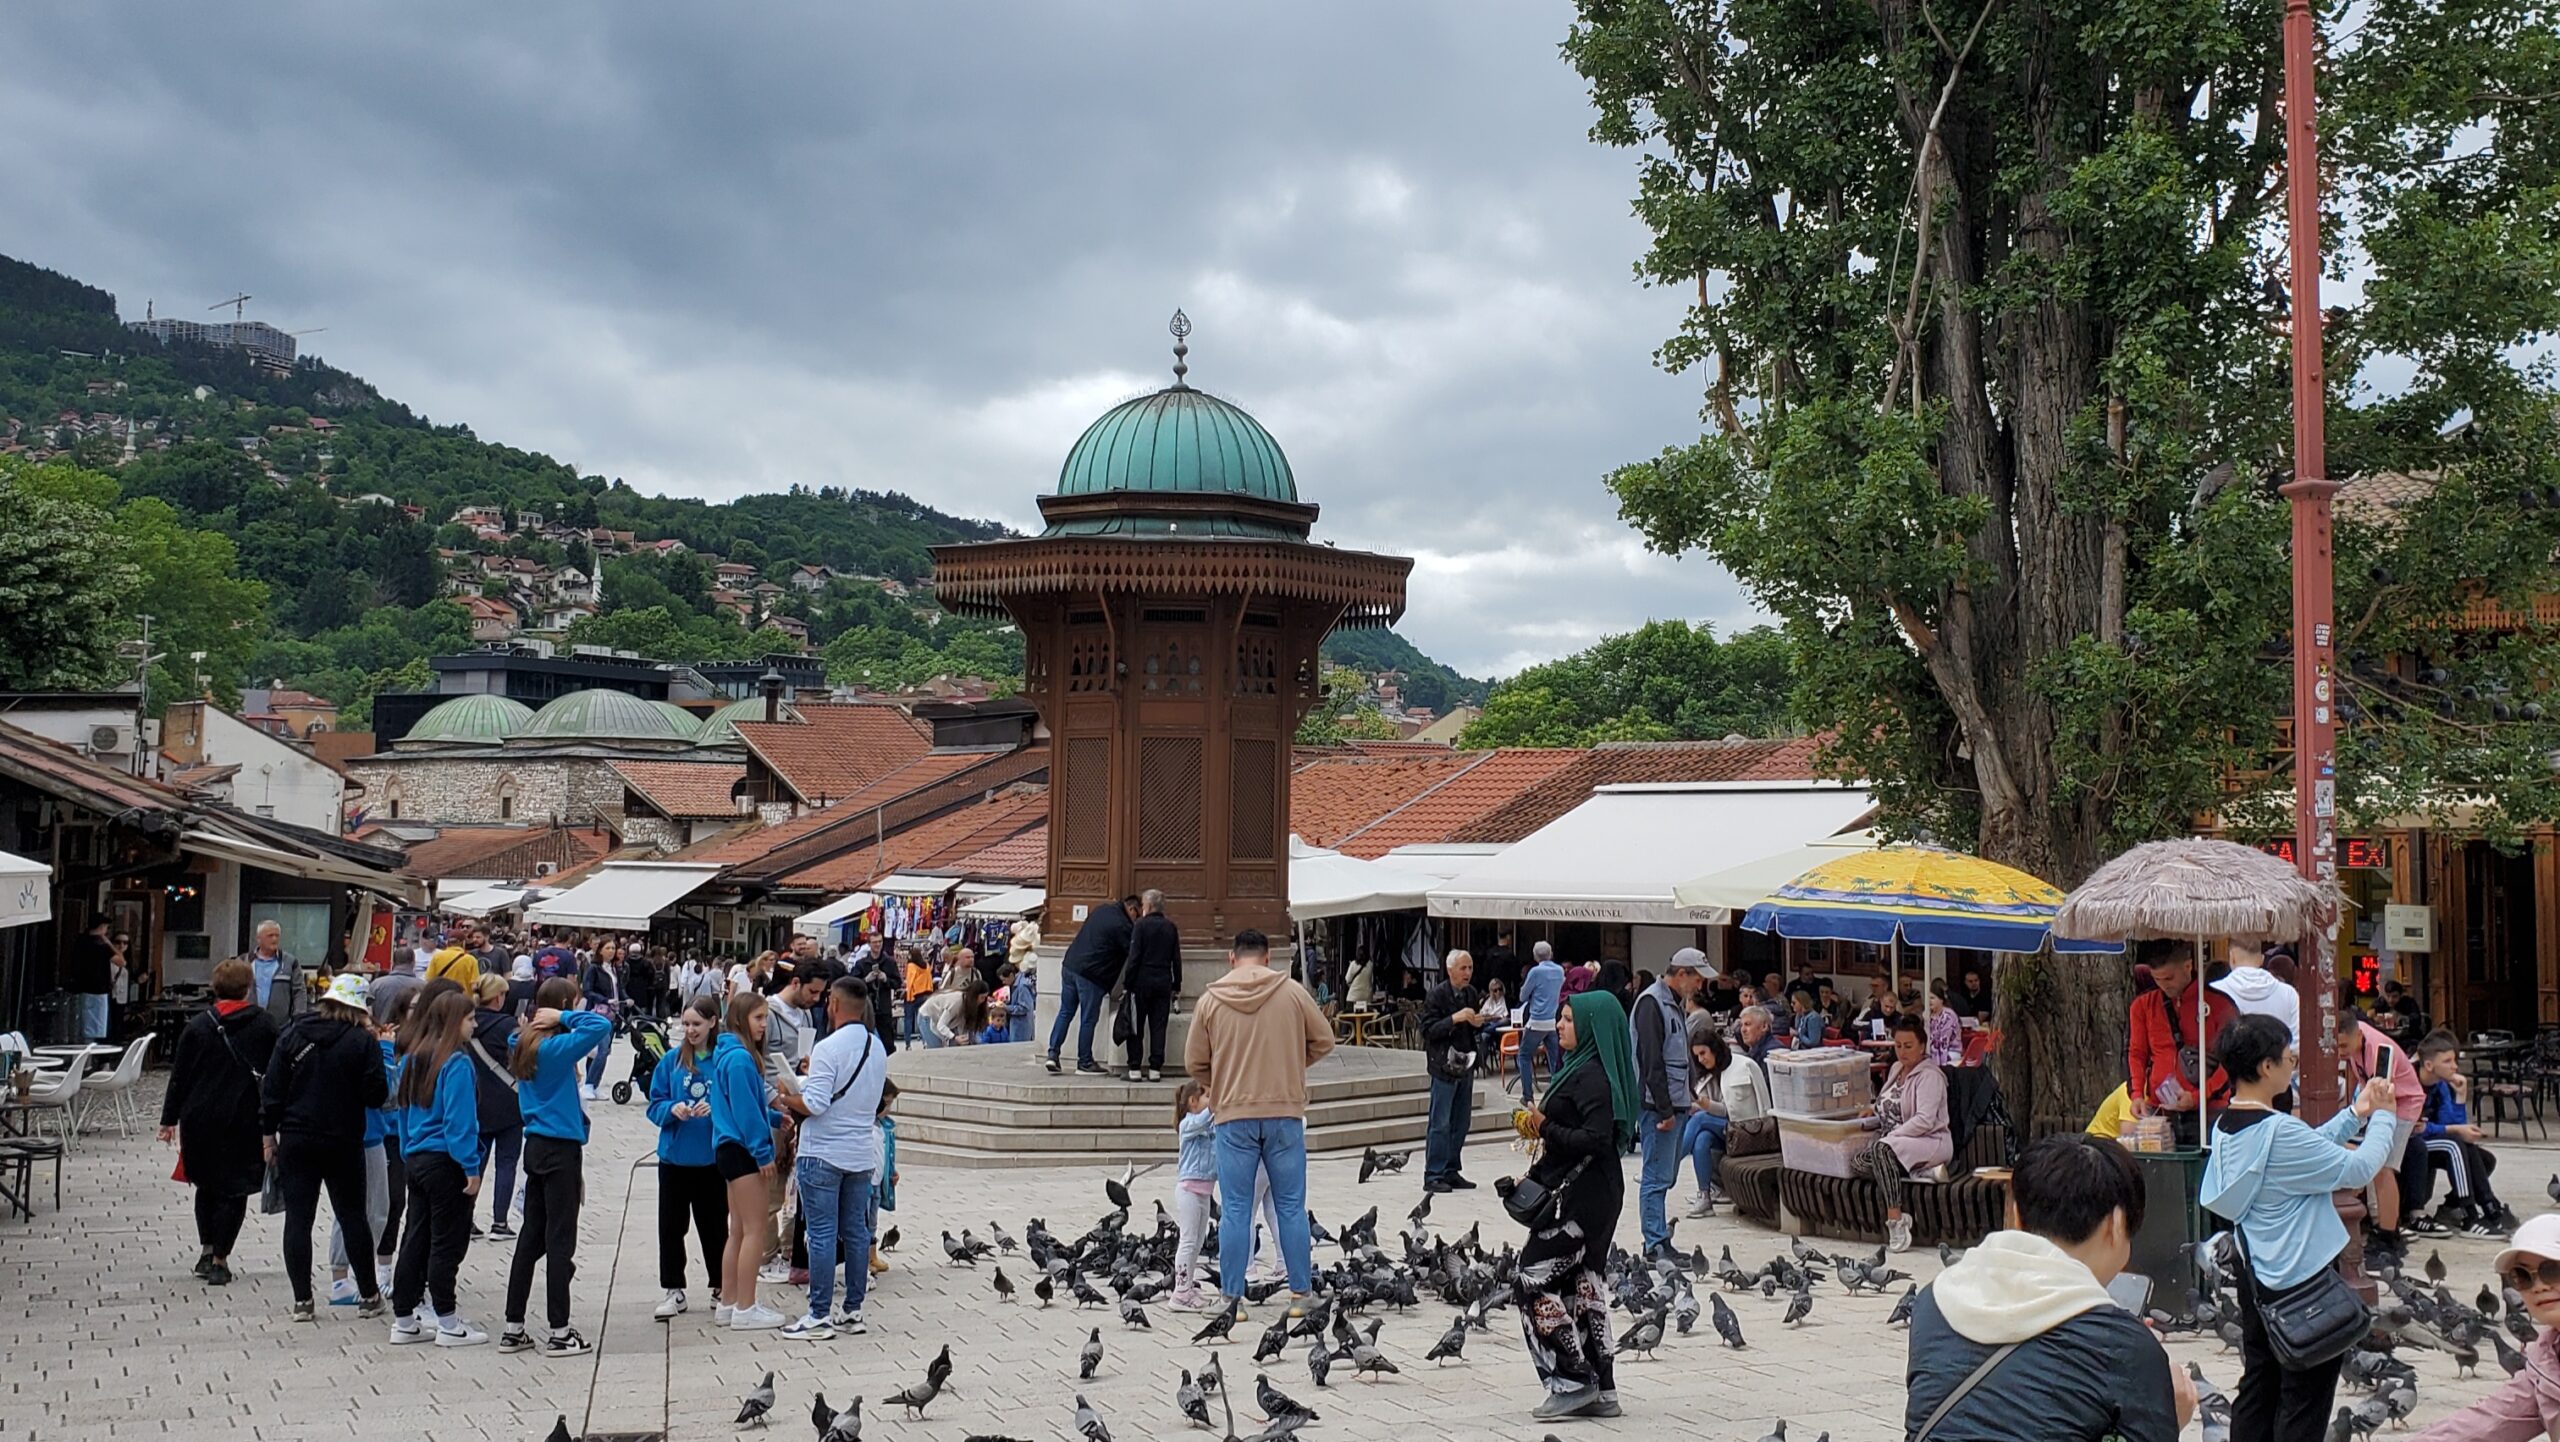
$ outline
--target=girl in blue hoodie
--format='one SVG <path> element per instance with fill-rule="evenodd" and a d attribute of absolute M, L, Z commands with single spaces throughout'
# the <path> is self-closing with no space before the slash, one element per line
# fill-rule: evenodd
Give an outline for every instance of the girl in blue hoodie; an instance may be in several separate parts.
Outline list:
<path fill-rule="evenodd" d="M 458 989 L 442 992 L 414 1008 L 404 1035 L 406 1059 L 394 1100 L 399 1108 L 408 1188 L 407 1223 L 395 1268 L 391 1341 L 395 1346 L 433 1341 L 441 1347 L 463 1347 L 487 1343 L 488 1333 L 471 1325 L 459 1312 L 455 1278 L 468 1246 L 480 1148 L 473 1064 L 464 1049 L 472 1014 L 471 999 Z M 422 1300 L 432 1301 L 436 1326 L 424 1327 L 417 1312 Z"/>
<path fill-rule="evenodd" d="M 525 1176 L 524 1225 L 514 1251 L 506 1294 L 506 1322 L 500 1341 L 501 1352 L 525 1351 L 534 1345 L 524 1321 L 536 1262 L 545 1262 L 548 1333 L 542 1345 L 546 1357 L 586 1355 L 593 1348 L 569 1322 L 578 1215 L 583 1191 L 582 1152 L 590 1133 L 577 1075 L 580 1062 L 609 1043 L 612 1027 L 607 1014 L 579 1009 L 579 983 L 564 976 L 542 982 L 535 995 L 535 1011 L 517 1036 L 510 1064 L 526 1129 L 522 1165 Z"/>
<path fill-rule="evenodd" d="M 2269 1015 L 2243 1014 L 2225 1026 L 2215 1056 L 2232 1089 L 2231 1101 L 2214 1123 L 2213 1146 L 2201 1180 L 2200 1199 L 2206 1208 L 2234 1223 L 2242 1251 L 2241 1319 L 2244 1372 L 2234 1400 L 2231 1436 L 2287 1442 L 2317 1442 L 2325 1436 L 2343 1357 L 2297 1371 L 2281 1366 L 2268 1344 L 2259 1301 L 2300 1286 L 2333 1265 L 2350 1240 L 2331 1201 L 2332 1192 L 2363 1188 L 2390 1162 L 2397 1119 L 2390 1077 L 2371 1079 L 2339 1114 L 2317 1130 L 2272 1104 L 2293 1082 L 2299 1062 L 2287 1024 Z M 2362 1131 L 2360 1145 L 2346 1145 Z"/>
<path fill-rule="evenodd" d="M 696 998 L 680 1016 L 680 1044 L 652 1072 L 648 1117 L 658 1128 L 658 1215 L 662 1298 L 653 1315 L 663 1322 L 686 1310 L 684 1243 L 688 1218 L 698 1236 L 714 1308 L 721 1302 L 721 1254 L 726 1226 L 725 1184 L 715 1163 L 715 1140 L 710 1101 L 711 1065 L 720 1019 L 718 1000 L 705 996 Z"/>
<path fill-rule="evenodd" d="M 768 1084 L 760 1062 L 769 1018 L 766 997 L 751 990 L 730 997 L 712 1059 L 710 1097 L 715 1165 L 726 1186 L 730 1221 L 720 1269 L 722 1297 L 714 1312 L 715 1324 L 745 1331 L 778 1329 L 786 1320 L 780 1312 L 756 1302 L 756 1269 L 771 1243 L 766 1197 L 773 1182 L 774 1134 L 785 1119 L 771 1104 Z"/>

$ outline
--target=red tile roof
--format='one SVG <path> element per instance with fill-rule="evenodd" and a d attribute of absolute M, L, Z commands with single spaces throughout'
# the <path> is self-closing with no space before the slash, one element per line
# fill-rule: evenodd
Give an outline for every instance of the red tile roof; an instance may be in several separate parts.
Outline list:
<path fill-rule="evenodd" d="M 958 870 L 954 863 L 1045 823 L 1049 806 L 1045 785 L 1013 788 L 991 800 L 965 805 L 888 837 L 882 845 L 862 847 L 787 875 L 780 883 L 785 886 L 851 893 L 894 871 L 916 869 L 935 871 Z"/>
<path fill-rule="evenodd" d="M 740 722 L 735 727 L 742 742 L 801 802 L 814 804 L 840 800 L 925 754 L 932 746 L 930 729 L 898 707 L 874 703 L 823 703 L 799 706 L 804 723 Z"/>
<path fill-rule="evenodd" d="M 1048 864 L 1048 827 L 1045 821 L 1008 839 L 954 861 L 951 870 L 991 879 L 1008 879 L 1037 884 L 1046 879 Z"/>
<path fill-rule="evenodd" d="M 1348 854 L 1372 860 L 1401 845 L 1442 843 L 1459 830 L 1505 805 L 1587 755 L 1579 749 L 1508 748 L 1467 754 L 1471 764 L 1343 838 L 1338 847 Z"/>
<path fill-rule="evenodd" d="M 376 754 L 375 734 L 370 731 L 318 731 L 305 738 L 316 758 L 333 768 L 340 768 L 346 760 Z"/>
<path fill-rule="evenodd" d="M 629 789 L 667 817 L 681 820 L 732 817 L 738 813 L 732 793 L 746 770 L 742 764 L 665 761 L 619 761 L 610 764 Z"/>
<path fill-rule="evenodd" d="M 532 878 L 540 864 L 548 862 L 560 871 L 581 865 L 611 849 L 611 838 L 601 831 L 556 827 L 446 827 L 431 839 L 409 845 L 401 873 L 420 879 L 464 878 L 512 880 Z"/>
<path fill-rule="evenodd" d="M 1470 758 L 1442 749 L 1430 754 L 1390 756 L 1336 755 L 1297 764 L 1291 776 L 1290 829 L 1310 845 L 1330 846 L 1468 767 Z"/>
<path fill-rule="evenodd" d="M 711 861 L 751 869 L 795 844 L 839 828 L 848 847 L 856 837 L 871 837 L 875 825 L 873 813 L 911 795 L 963 775 L 974 768 L 1004 763 L 1020 753 L 981 751 L 945 751 L 926 754 L 821 809 L 812 810 L 784 822 L 701 843 L 678 852 L 672 860 Z"/>
<path fill-rule="evenodd" d="M 1614 742 L 1576 754 L 1577 759 L 1520 792 L 1512 800 L 1459 827 L 1443 839 L 1455 843 L 1510 843 L 1521 839 L 1581 804 L 1597 786 L 1612 784 L 1800 780 L 1818 779 L 1812 762 L 1820 737 L 1744 739 L 1702 742 Z"/>

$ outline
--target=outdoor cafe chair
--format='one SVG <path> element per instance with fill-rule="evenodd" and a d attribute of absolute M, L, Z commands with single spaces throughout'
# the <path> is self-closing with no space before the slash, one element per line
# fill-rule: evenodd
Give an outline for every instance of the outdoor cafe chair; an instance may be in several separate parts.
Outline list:
<path fill-rule="evenodd" d="M 83 1082 L 84 1092 L 103 1094 L 108 1106 L 106 1120 L 112 1121 L 119 1136 L 130 1135 L 130 1128 L 140 1120 L 136 1097 L 138 1084 L 156 1033 L 146 1033 L 126 1047 L 114 1068 L 89 1075 Z"/>

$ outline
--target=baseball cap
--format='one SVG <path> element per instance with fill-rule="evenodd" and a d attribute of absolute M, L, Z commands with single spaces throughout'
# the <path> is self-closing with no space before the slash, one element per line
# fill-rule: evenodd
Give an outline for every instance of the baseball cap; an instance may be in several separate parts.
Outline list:
<path fill-rule="evenodd" d="M 2560 1260 L 2560 1213 L 2545 1213 L 2531 1218 L 2516 1230 L 2507 1248 L 2499 1253 L 2493 1264 L 2493 1272 L 2502 1276 L 2510 1266 L 2527 1257 Z"/>
<path fill-rule="evenodd" d="M 1686 970 L 1703 973 L 1709 969 L 1703 951 L 1694 947 L 1684 947 L 1674 952 L 1666 964 L 1666 971 Z"/>
<path fill-rule="evenodd" d="M 369 1011 L 367 999 L 367 982 L 363 977 L 350 973 L 343 973 L 333 978 L 323 998 L 334 1001 L 360 1011 Z"/>

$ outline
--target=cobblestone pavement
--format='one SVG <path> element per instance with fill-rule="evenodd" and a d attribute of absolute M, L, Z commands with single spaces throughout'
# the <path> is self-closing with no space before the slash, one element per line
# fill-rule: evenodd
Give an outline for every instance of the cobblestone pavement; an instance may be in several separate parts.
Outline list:
<path fill-rule="evenodd" d="M 944 1266 L 935 1239 L 943 1226 L 1000 1224 L 1015 1235 L 1031 1215 L 1072 1236 L 1105 1210 L 1099 1168 L 980 1172 L 907 1167 L 900 1183 L 902 1243 L 871 1293 L 869 1336 L 816 1344 L 712 1331 L 697 1273 L 694 1310 L 668 1326 L 651 1321 L 657 1285 L 651 1132 L 640 1105 L 594 1104 L 576 1317 L 600 1350 L 577 1360 L 384 1344 L 383 1326 L 325 1306 L 318 1326 L 291 1324 L 274 1220 L 253 1215 L 228 1289 L 197 1283 L 187 1189 L 168 1180 L 173 1157 L 148 1133 L 81 1137 L 66 1168 L 59 1213 L 42 1170 L 35 1221 L 0 1220 L 1 1435 L 54 1440 L 176 1435 L 194 1442 L 381 1437 L 541 1439 L 563 1413 L 574 1431 L 664 1431 L 676 1440 L 732 1436 L 737 1399 L 767 1368 L 778 1374 L 777 1435 L 801 1436 L 814 1388 L 836 1403 L 864 1395 L 869 1439 L 1072 1438 L 1070 1397 L 1081 1389 L 1124 1440 L 1190 1435 L 1171 1401 L 1178 1370 L 1208 1356 L 1185 1341 L 1197 1322 L 1155 1307 L 1153 1334 L 1124 1330 L 1111 1314 L 998 1302 L 987 1271 Z M 1781 1328 L 1782 1300 L 1736 1299 L 1750 1349 L 1725 1351 L 1705 1327 L 1619 1369 L 1625 1419 L 1558 1425 L 1558 1434 L 1761 1439 L 1783 1413 L 1792 1441 L 1879 1442 L 1900 1437 L 1904 1333 L 1883 1327 L 1892 1299 L 1847 1299 L 1825 1287 L 1808 1324 Z M 1298 1344 L 1270 1371 L 1274 1383 L 1323 1413 L 1304 1436 L 1323 1439 L 1516 1438 L 1534 1442 L 1551 1429 L 1526 1418 L 1538 1395 L 1513 1319 L 1471 1339 L 1463 1363 L 1434 1367 L 1421 1359 L 1450 1314 L 1436 1304 L 1387 1320 L 1381 1347 L 1404 1367 L 1400 1377 L 1312 1390 Z M 1419 1180 L 1396 1176 L 1358 1187 L 1351 1160 L 1318 1160 L 1310 1178 L 1315 1214 L 1336 1225 L 1375 1203 L 1389 1232 L 1414 1202 Z M 957 1360 L 952 1389 L 920 1423 L 878 1408 L 877 1399 L 920 1378 L 924 1362 L 947 1341 Z M 462 1274 L 463 1308 L 494 1331 L 510 1243 L 475 1243 Z M 1676 1237 L 1756 1266 L 1782 1242 L 1748 1223 L 1683 1223 Z M 2421 1355 L 2421 1422 L 2486 1393 L 2498 1375 L 2456 1382 L 2448 1357 Z M 1480 1221 L 1492 1242 L 1515 1236 L 1490 1189 L 1437 1199 L 1431 1221 L 1451 1236 Z M 2536 1209 L 2560 1150 L 2501 1144 L 2507 1195 Z M 2468 1297 L 2486 1277 L 2491 1243 L 2443 1243 L 2455 1294 Z M 2177 1340 L 2170 1350 L 2227 1390 L 2237 1383 L 2237 1358 L 2206 1342 Z M 1520 1163 L 1495 1139 L 1470 1148 L 1468 1170 L 1483 1182 Z M 1074 1381 L 1077 1345 L 1098 1324 L 1108 1353 L 1093 1383 Z M 1243 1344 L 1222 1349 L 1241 1404 L 1252 1398 L 1251 1321 Z M 1171 1183 L 1161 1172 L 1138 1183 L 1140 1218 Z M 1935 1256 L 1916 1252 L 1906 1265 L 1924 1281 L 1938 1270 Z M 145 1080 L 145 1115 L 156 1115 L 158 1076 Z M 769 1290 L 786 1311 L 802 1297 L 788 1287 Z M 1260 1425 L 1240 1404 L 1240 1431 Z"/>

